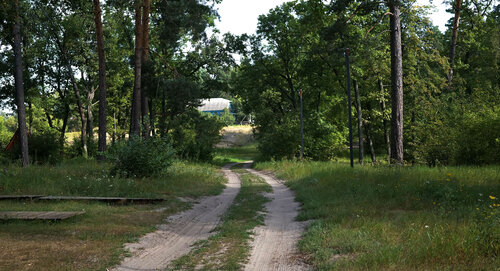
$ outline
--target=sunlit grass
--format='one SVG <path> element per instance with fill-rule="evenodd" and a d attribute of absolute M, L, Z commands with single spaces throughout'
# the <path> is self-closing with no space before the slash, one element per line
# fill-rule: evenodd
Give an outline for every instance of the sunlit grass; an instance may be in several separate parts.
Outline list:
<path fill-rule="evenodd" d="M 297 198 L 303 205 L 299 220 L 314 220 L 300 243 L 300 250 L 309 257 L 310 263 L 320 270 L 342 270 L 429 269 L 433 270 L 454 269 L 492 270 L 500 266 L 500 212 L 498 208 L 500 192 L 500 166 L 480 167 L 451 167 L 447 168 L 367 166 L 357 166 L 352 170 L 348 164 L 325 162 L 276 162 L 258 164 L 256 168 L 274 170 L 296 192 Z"/>

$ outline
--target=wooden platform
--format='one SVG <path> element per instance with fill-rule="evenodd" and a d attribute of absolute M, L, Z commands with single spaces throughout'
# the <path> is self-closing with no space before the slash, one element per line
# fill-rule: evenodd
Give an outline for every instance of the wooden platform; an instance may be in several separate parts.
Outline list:
<path fill-rule="evenodd" d="M 86 213 L 84 212 L 0 212 L 0 220 L 62 220 L 79 215 Z"/>
<path fill-rule="evenodd" d="M 0 200 L 32 200 L 37 199 L 41 197 L 43 197 L 43 195 L 0 195 Z"/>
<path fill-rule="evenodd" d="M 140 204 L 149 204 L 158 203 L 164 201 L 164 199 L 158 198 L 134 198 L 112 197 L 89 197 L 67 196 L 47 196 L 45 197 L 36 198 L 39 200 L 61 200 L 84 201 L 97 201 L 118 204 L 133 204 L 131 203 Z"/>

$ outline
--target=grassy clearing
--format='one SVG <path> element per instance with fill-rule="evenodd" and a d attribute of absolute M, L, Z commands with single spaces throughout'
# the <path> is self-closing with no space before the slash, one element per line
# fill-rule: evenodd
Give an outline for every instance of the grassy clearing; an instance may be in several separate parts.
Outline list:
<path fill-rule="evenodd" d="M 33 166 L 27 169 L 10 167 L 0 173 L 0 194 L 37 194 L 94 196 L 162 197 L 167 201 L 157 205 L 136 205 L 118 206 L 89 202 L 76 202 L 0 201 L 0 211 L 76 211 L 85 210 L 86 214 L 62 221 L 56 222 L 26 221 L 0 221 L 0 270 L 101 270 L 118 263 L 124 252 L 122 248 L 124 243 L 131 242 L 148 232 L 152 231 L 168 215 L 187 208 L 187 204 L 180 201 L 177 197 L 194 197 L 219 193 L 223 189 L 225 180 L 213 166 L 178 162 L 170 168 L 167 175 L 161 178 L 149 179 L 116 179 L 108 176 L 108 165 L 90 161 L 68 161 L 58 166 Z"/>
<path fill-rule="evenodd" d="M 242 147 L 220 148 L 216 149 L 216 154 L 213 160 L 214 165 L 222 166 L 229 163 L 237 163 L 253 160 L 260 155 L 257 149 L 257 144 L 251 144 Z"/>
<path fill-rule="evenodd" d="M 353 169 L 344 164 L 321 162 L 277 162 L 257 164 L 257 168 L 276 171 L 279 177 L 288 180 L 287 184 L 296 192 L 297 198 L 303 205 L 299 220 L 314 220 L 299 245 L 302 252 L 308 256 L 312 265 L 319 270 L 387 270 L 422 270 L 497 270 L 500 265 L 500 167 L 496 166 L 476 168 L 472 167 L 431 168 L 421 167 L 401 168 L 358 166 Z"/>
<path fill-rule="evenodd" d="M 59 165 L 54 166 L 42 165 L 34 165 L 28 168 L 23 168 L 15 166 L 11 166 L 0 172 L 0 194 L 14 195 L 27 194 L 78 196 L 105 196 L 138 197 L 196 196 L 220 193 L 224 187 L 225 180 L 222 175 L 218 174 L 213 166 L 181 162 L 174 163 L 164 176 L 155 178 L 131 179 L 115 178 L 109 175 L 110 164 L 100 163 L 93 160 L 78 160 L 69 160 Z"/>
<path fill-rule="evenodd" d="M 191 253 L 176 260 L 173 264 L 173 269 L 178 270 L 240 270 L 243 264 L 249 256 L 250 246 L 251 230 L 255 227 L 262 224 L 264 220 L 263 212 L 264 204 L 269 200 L 261 194 L 264 192 L 271 192 L 271 188 L 264 180 L 241 169 L 234 170 L 239 173 L 241 177 L 242 185 L 241 189 L 235 200 L 234 204 L 230 207 L 227 213 L 223 218 L 223 223 L 216 229 L 218 233 L 204 241 L 200 242 L 196 248 Z"/>

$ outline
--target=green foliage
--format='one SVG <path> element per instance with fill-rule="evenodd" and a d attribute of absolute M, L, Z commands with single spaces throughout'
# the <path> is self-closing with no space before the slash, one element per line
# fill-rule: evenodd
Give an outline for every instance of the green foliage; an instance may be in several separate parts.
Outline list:
<path fill-rule="evenodd" d="M 36 163 L 44 163 L 55 164 L 61 162 L 63 158 L 62 153 L 63 149 L 60 141 L 59 134 L 57 131 L 50 129 L 34 132 L 29 138 L 29 146 L 30 158 Z"/>
<path fill-rule="evenodd" d="M 132 137 L 127 141 L 119 142 L 110 153 L 109 157 L 113 160 L 114 165 L 110 174 L 126 177 L 140 178 L 153 176 L 157 176 L 165 172 L 172 163 L 173 163 L 175 152 L 171 144 L 166 138 L 154 137 L 147 139 L 143 139 L 136 137 Z"/>
<path fill-rule="evenodd" d="M 215 145 L 221 140 L 220 132 L 225 124 L 221 121 L 219 117 L 208 114 L 203 114 L 196 110 L 192 110 L 184 114 L 179 116 L 173 120 L 171 125 L 174 127 L 169 134 L 178 157 L 197 161 L 211 161 L 213 157 L 215 149 Z"/>
<path fill-rule="evenodd" d="M 219 117 L 221 121 L 222 122 L 226 125 L 225 126 L 233 125 L 235 122 L 235 118 L 233 114 L 232 114 L 228 108 L 225 108 L 223 111 L 223 112 Z"/>
<path fill-rule="evenodd" d="M 78 136 L 75 138 L 73 142 L 69 144 L 70 145 L 66 147 L 65 154 L 70 158 L 72 158 L 81 157 L 83 152 L 83 145 L 81 139 L 80 133 L 78 131 Z M 87 147 L 88 157 L 96 157 L 98 153 L 98 147 L 97 143 L 99 143 L 95 140 L 89 140 L 87 137 Z"/>
<path fill-rule="evenodd" d="M 460 127 L 462 127 L 461 131 L 457 131 L 457 151 L 455 159 L 457 164 L 494 164 L 500 162 L 500 105 L 491 110 L 484 109 L 479 113 L 472 113 L 464 115 L 464 119 Z"/>

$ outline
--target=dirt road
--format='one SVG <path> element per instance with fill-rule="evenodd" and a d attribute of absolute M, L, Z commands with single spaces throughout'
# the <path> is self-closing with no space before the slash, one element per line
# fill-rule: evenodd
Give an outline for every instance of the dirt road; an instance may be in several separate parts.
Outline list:
<path fill-rule="evenodd" d="M 231 164 L 225 166 L 222 170 L 228 180 L 227 186 L 223 193 L 217 196 L 208 197 L 204 198 L 191 209 L 168 218 L 168 223 L 160 226 L 158 230 L 141 238 L 138 243 L 125 245 L 131 251 L 132 256 L 124 259 L 120 265 L 112 270 L 122 271 L 135 270 L 158 270 L 165 269 L 170 262 L 183 255 L 188 253 L 195 242 L 208 238 L 219 222 L 220 218 L 231 204 L 238 193 L 241 185 L 239 177 L 228 169 L 235 164 Z"/>
<path fill-rule="evenodd" d="M 306 223 L 294 221 L 300 209 L 299 203 L 295 201 L 294 193 L 278 180 L 273 177 L 255 170 L 248 169 L 249 172 L 263 178 L 273 188 L 273 192 L 267 195 L 272 200 L 266 205 L 267 213 L 264 225 L 255 229 L 256 236 L 252 245 L 251 256 L 249 261 L 245 266 L 245 270 L 257 270 L 261 271 L 268 270 L 308 270 L 308 268 L 297 256 L 297 243 L 301 236 Z"/>

